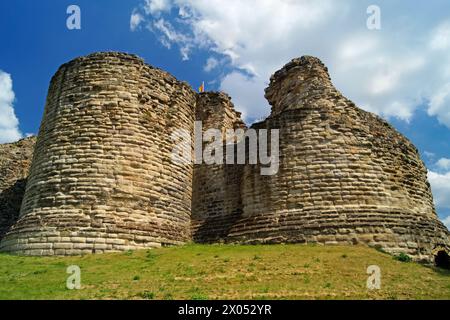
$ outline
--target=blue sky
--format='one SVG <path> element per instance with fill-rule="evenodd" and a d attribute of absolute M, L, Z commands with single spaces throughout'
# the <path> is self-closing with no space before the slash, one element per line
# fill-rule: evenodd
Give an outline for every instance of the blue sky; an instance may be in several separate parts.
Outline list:
<path fill-rule="evenodd" d="M 395 0 L 350 0 L 342 1 L 320 0 L 257 0 L 95 0 L 6 0 L 0 2 L 0 142 L 12 141 L 29 133 L 34 134 L 38 132 L 50 78 L 60 65 L 76 57 L 98 51 L 123 51 L 137 54 L 153 65 L 166 70 L 196 88 L 204 80 L 207 90 L 224 90 L 232 96 L 238 110 L 242 112 L 247 122 L 266 116 L 271 110 L 263 96 L 270 74 L 294 57 L 308 54 L 320 57 L 329 68 L 332 79 L 338 89 L 364 109 L 382 115 L 416 144 L 430 172 L 429 176 L 440 217 L 450 225 L 450 2 L 443 0 L 417 1 Z M 68 30 L 66 26 L 67 7 L 74 4 L 81 8 L 81 30 Z M 367 28 L 367 19 L 372 15 L 366 11 L 371 4 L 380 7 L 381 29 L 371 30 Z"/>
<path fill-rule="evenodd" d="M 60 65 L 76 57 L 98 51 L 123 51 L 137 54 L 153 65 L 163 68 L 179 78 L 195 85 L 207 76 L 203 75 L 201 66 L 206 55 L 200 53 L 184 64 L 179 57 L 178 52 L 167 50 L 149 33 L 130 32 L 130 16 L 133 9 L 141 1 L 129 0 L 78 0 L 74 1 L 54 0 L 37 1 L 33 0 L 0 1 L 0 38 L 2 43 L 0 53 L 0 69 L 11 75 L 15 95 L 14 108 L 22 133 L 37 133 L 45 102 L 46 94 L 51 77 Z M 75 3 L 81 8 L 82 30 L 67 30 L 66 25 L 66 10 L 69 5 Z"/>

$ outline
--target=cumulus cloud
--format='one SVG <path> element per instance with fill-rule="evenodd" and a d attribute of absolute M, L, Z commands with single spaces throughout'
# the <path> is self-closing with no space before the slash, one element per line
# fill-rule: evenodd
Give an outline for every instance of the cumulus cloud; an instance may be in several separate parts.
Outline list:
<path fill-rule="evenodd" d="M 206 63 L 204 67 L 204 70 L 207 72 L 209 72 L 216 68 L 219 65 L 219 61 L 216 59 L 212 57 L 208 58 Z"/>
<path fill-rule="evenodd" d="M 269 109 L 266 107 L 266 113 L 262 113 L 260 108 L 253 108 L 254 105 L 263 106 L 267 104 L 267 102 L 262 94 L 261 90 L 265 85 L 259 77 L 255 77 L 247 76 L 240 72 L 232 72 L 224 77 L 220 85 L 220 90 L 228 93 L 232 93 L 232 96 L 234 104 L 239 107 L 239 111 L 242 112 L 242 117 L 248 121 L 253 122 L 259 120 L 269 115 Z"/>
<path fill-rule="evenodd" d="M 449 212 L 450 206 L 450 158 L 441 158 L 435 162 L 431 166 L 432 170 L 428 170 L 428 179 L 431 185 L 432 190 L 435 204 L 439 212 Z M 450 229 L 450 216 L 447 216 L 443 221 L 446 226 Z M 433 153 L 433 159 L 435 156 Z"/>
<path fill-rule="evenodd" d="M 439 211 L 448 211 L 450 208 L 450 171 L 444 173 L 440 173 L 432 171 L 428 171 L 428 179 L 431 185 L 435 205 Z M 450 231 L 450 215 L 442 219 L 443 222 L 447 227 Z"/>
<path fill-rule="evenodd" d="M 443 174 L 436 172 L 432 171 L 428 171 L 428 178 L 431 185 L 436 206 L 448 209 L 450 208 L 450 172 L 442 173 Z"/>
<path fill-rule="evenodd" d="M 0 143 L 6 143 L 13 142 L 21 138 L 22 135 L 18 128 L 19 122 L 16 116 L 14 111 L 13 104 L 15 97 L 12 80 L 10 74 L 0 70 Z"/>
<path fill-rule="evenodd" d="M 145 0 L 146 18 L 154 23 L 163 17 L 167 17 L 166 29 L 152 28 L 163 44 L 179 46 L 184 60 L 188 59 L 194 48 L 206 49 L 227 58 L 232 70 L 229 75 L 223 75 L 221 88 L 228 88 L 239 109 L 248 115 L 263 116 L 269 109 L 267 102 L 262 99 L 267 81 L 272 73 L 292 58 L 307 54 L 318 56 L 327 64 L 337 88 L 363 108 L 386 117 L 396 117 L 408 121 L 420 104 L 427 103 L 428 115 L 437 117 L 440 122 L 450 127 L 450 109 L 445 107 L 450 103 L 450 57 L 447 52 L 450 45 L 450 20 L 445 20 L 439 10 L 430 16 L 430 6 L 450 9 L 450 5 L 443 0 L 408 5 L 404 2 L 382 0 L 378 1 L 381 11 L 381 30 L 367 30 L 366 21 L 369 16 L 366 11 L 372 1 L 350 0 L 344 2 L 327 0 L 282 0 L 278 1 L 266 0 Z M 179 36 L 173 37 L 167 36 L 167 29 Z M 248 96 L 250 91 L 256 93 L 252 100 Z"/>
<path fill-rule="evenodd" d="M 450 170 L 450 159 L 446 158 L 442 158 L 437 161 L 436 165 L 439 169 L 446 170 Z M 450 195 L 449 196 L 450 198 Z"/>
<path fill-rule="evenodd" d="M 447 218 L 442 219 L 442 221 L 446 227 L 450 230 L 450 216 L 445 217 Z"/>
<path fill-rule="evenodd" d="M 428 170 L 428 179 L 431 185 L 432 190 L 435 203 L 436 206 L 439 211 L 448 211 L 450 208 L 450 159 L 443 157 L 434 162 L 431 166 L 432 170 Z M 447 217 L 447 224 L 449 223 L 450 217 Z"/>
<path fill-rule="evenodd" d="M 135 11 L 134 11 L 131 16 L 130 19 L 130 29 L 131 31 L 135 31 L 144 20 L 144 17 L 139 13 Z"/>
<path fill-rule="evenodd" d="M 169 11 L 172 5 L 170 0 L 145 0 L 144 7 L 144 9 L 147 14 L 158 15 L 162 12 L 166 12 Z"/>
<path fill-rule="evenodd" d="M 188 36 L 183 33 L 178 31 L 171 23 L 163 18 L 159 18 L 155 20 L 154 19 L 153 23 L 148 25 L 148 29 L 154 32 L 159 32 L 159 39 L 162 45 L 169 49 L 171 48 L 174 43 L 178 44 L 181 56 L 183 61 L 189 60 L 189 55 L 192 48 L 195 44 L 195 41 Z"/>
<path fill-rule="evenodd" d="M 436 154 L 432 152 L 428 151 L 424 151 L 424 154 L 428 160 L 433 160 L 436 156 Z"/>
<path fill-rule="evenodd" d="M 428 111 L 429 116 L 436 116 L 439 122 L 446 125 L 450 128 L 450 82 L 449 82 L 436 90 L 431 96 Z"/>
<path fill-rule="evenodd" d="M 450 21 L 445 21 L 439 25 L 434 29 L 432 33 L 432 37 L 430 43 L 430 47 L 435 50 L 442 50 L 450 48 Z"/>

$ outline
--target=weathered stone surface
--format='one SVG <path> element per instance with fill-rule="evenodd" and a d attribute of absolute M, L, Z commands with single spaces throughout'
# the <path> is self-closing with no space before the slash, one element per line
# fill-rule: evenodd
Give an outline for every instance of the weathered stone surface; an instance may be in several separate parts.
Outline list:
<path fill-rule="evenodd" d="M 317 58 L 303 57 L 292 61 L 272 76 L 270 85 L 266 90 L 266 97 L 272 106 L 272 113 L 265 121 L 255 124 L 253 128 L 280 129 L 280 169 L 278 174 L 273 176 L 261 176 L 259 166 L 246 165 L 242 176 L 241 194 L 243 205 L 242 217 L 233 225 L 227 237 L 228 241 L 251 243 L 291 242 L 347 244 L 363 243 L 374 246 L 381 246 L 384 250 L 394 253 L 404 252 L 418 259 L 431 260 L 433 248 L 440 245 L 450 249 L 448 230 L 438 219 L 435 211 L 426 169 L 415 147 L 384 120 L 373 114 L 359 109 L 334 88 L 325 66 Z"/>
<path fill-rule="evenodd" d="M 0 147 L 0 237 L 9 229 L 0 244 L 3 251 L 29 255 L 71 255 L 143 248 L 182 243 L 192 240 L 199 242 L 276 243 L 366 244 L 380 247 L 391 253 L 405 252 L 418 260 L 432 260 L 438 251 L 450 251 L 449 232 L 437 217 L 425 167 L 415 147 L 384 120 L 358 108 L 333 87 L 325 66 L 316 58 L 304 57 L 293 60 L 272 76 L 266 97 L 272 106 L 272 113 L 267 119 L 251 126 L 256 129 L 280 129 L 280 167 L 277 175 L 262 177 L 259 165 L 243 164 L 180 164 L 172 161 L 171 154 L 174 143 L 170 134 L 176 129 L 185 129 L 193 137 L 194 120 L 203 120 L 203 132 L 210 128 L 220 129 L 225 140 L 225 129 L 247 129 L 226 94 L 216 92 L 197 94 L 188 86 L 162 71 L 149 66 L 136 56 L 118 53 L 99 53 L 76 59 L 62 66 L 52 80 L 24 199 L 21 200 L 33 143 L 32 139 Z M 12 226 L 21 201 L 20 220 Z"/>
<path fill-rule="evenodd" d="M 0 145 L 0 241 L 4 235 L 12 226 L 16 222 L 18 217 L 23 196 L 25 192 L 26 180 L 28 175 L 33 153 L 34 145 L 37 138 L 32 137 L 13 143 Z"/>
<path fill-rule="evenodd" d="M 149 66 L 136 56 L 118 53 L 99 53 L 76 59 L 62 66 L 52 79 L 42 123 L 36 145 L 35 155 L 18 221 L 1 242 L 1 250 L 23 254 L 76 254 L 82 250 L 92 252 L 141 248 L 171 244 L 181 244 L 191 239 L 190 225 L 193 164 L 178 164 L 171 161 L 173 142 L 170 135 L 174 129 L 185 129 L 192 134 L 195 115 L 196 94 L 189 86 L 178 81 L 167 73 Z M 75 245 L 84 241 L 92 245 Z"/>
<path fill-rule="evenodd" d="M 226 129 L 247 129 L 240 117 L 240 113 L 236 112 L 229 96 L 223 93 L 213 92 L 199 94 L 197 99 L 196 120 L 202 121 L 203 133 L 209 129 L 221 129 L 224 146 L 224 164 L 215 164 L 211 165 L 201 164 L 194 165 L 194 175 L 192 207 L 192 230 L 193 240 L 199 242 L 209 242 L 224 241 L 235 221 L 242 213 L 242 203 L 240 195 L 240 188 L 243 165 L 233 164 L 226 164 Z"/>

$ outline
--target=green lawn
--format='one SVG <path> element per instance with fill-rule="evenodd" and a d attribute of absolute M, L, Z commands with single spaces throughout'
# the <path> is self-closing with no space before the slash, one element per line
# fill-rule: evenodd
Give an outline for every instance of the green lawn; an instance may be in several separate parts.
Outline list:
<path fill-rule="evenodd" d="M 22 257 L 0 254 L 0 299 L 450 299 L 450 272 L 413 263 L 397 261 L 391 256 L 367 247 L 355 246 L 272 245 L 258 246 L 217 245 L 185 245 L 187 246 L 78 257 Z M 66 288 L 67 270 L 68 265 L 78 265 L 81 269 L 82 290 L 70 290 Z M 378 265 L 381 269 L 381 289 L 369 291 L 366 287 L 367 275 L 366 270 L 369 265 Z"/>

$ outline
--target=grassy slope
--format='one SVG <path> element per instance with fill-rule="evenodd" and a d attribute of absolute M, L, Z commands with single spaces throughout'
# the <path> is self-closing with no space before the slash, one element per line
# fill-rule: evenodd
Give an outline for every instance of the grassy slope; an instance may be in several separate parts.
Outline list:
<path fill-rule="evenodd" d="M 22 257 L 0 254 L 0 299 L 218 299 L 357 299 L 450 299 L 450 272 L 425 267 L 415 263 L 407 263 L 396 261 L 390 256 L 370 248 L 354 246 L 350 247 L 292 245 L 250 246 L 215 245 L 186 245 L 188 246 L 79 257 L 54 258 Z M 366 267 L 373 264 L 380 266 L 382 273 L 382 290 L 372 291 L 366 290 Z M 82 290 L 69 290 L 65 288 L 67 265 L 80 265 L 82 272 Z"/>

